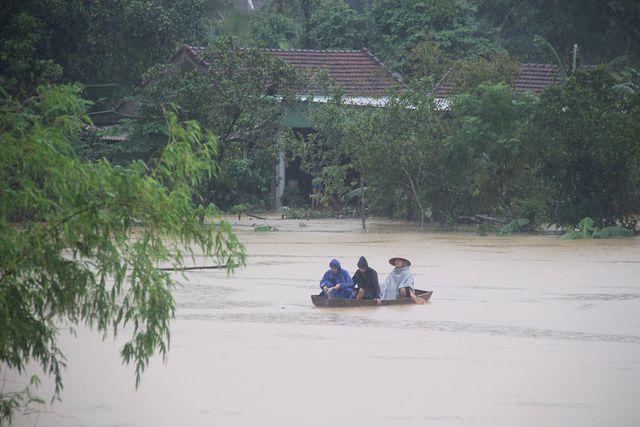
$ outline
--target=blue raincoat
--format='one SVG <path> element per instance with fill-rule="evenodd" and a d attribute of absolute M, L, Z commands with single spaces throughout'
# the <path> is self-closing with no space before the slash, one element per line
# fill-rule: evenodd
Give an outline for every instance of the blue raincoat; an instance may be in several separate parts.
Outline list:
<path fill-rule="evenodd" d="M 354 297 L 353 282 L 351 276 L 346 270 L 342 269 L 338 260 L 332 259 L 330 263 L 330 267 L 335 267 L 339 270 L 336 274 L 330 269 L 326 272 L 320 282 L 320 289 L 324 286 L 333 287 L 338 284 L 341 285 L 340 289 L 331 291 L 328 296 L 334 298 L 344 298 L 349 299 Z M 325 291 L 320 294 L 326 297 Z"/>

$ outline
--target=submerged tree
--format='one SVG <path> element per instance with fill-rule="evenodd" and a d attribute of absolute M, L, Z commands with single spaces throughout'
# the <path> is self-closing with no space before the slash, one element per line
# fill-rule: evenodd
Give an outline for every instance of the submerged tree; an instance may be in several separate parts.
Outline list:
<path fill-rule="evenodd" d="M 358 184 L 364 225 L 364 201 L 365 183 L 371 197 L 369 204 L 376 204 L 380 212 L 393 215 L 404 213 L 408 219 L 417 219 L 422 223 L 429 216 L 430 206 L 427 196 L 436 165 L 436 157 L 444 135 L 441 114 L 435 110 L 433 99 L 425 95 L 407 93 L 392 96 L 383 107 L 367 107 L 345 106 L 339 100 L 317 107 L 311 116 L 318 132 L 313 145 L 303 143 L 303 149 L 296 153 L 307 162 L 312 161 L 312 167 L 322 166 L 324 176 L 328 170 L 333 172 L 338 168 L 355 172 L 352 180 L 347 180 L 346 172 L 342 174 L 342 181 L 330 185 L 334 192 L 341 190 L 344 196 Z M 411 209 L 417 205 L 418 214 L 414 215 Z M 396 201 L 405 205 L 400 207 Z"/>
<path fill-rule="evenodd" d="M 454 131 L 449 140 L 451 146 L 468 152 L 468 162 L 457 165 L 466 169 L 469 177 L 469 202 L 474 212 L 468 213 L 499 213 L 514 217 L 514 202 L 530 197 L 528 179 L 532 162 L 527 156 L 529 151 L 522 136 L 524 128 L 528 121 L 535 103 L 535 98 L 530 94 L 519 92 L 514 93 L 507 85 L 482 85 L 477 89 L 478 95 L 463 95 L 457 98 L 453 105 Z M 456 164 L 449 164 L 448 167 L 455 168 Z"/>
<path fill-rule="evenodd" d="M 244 263 L 244 248 L 213 205 L 193 207 L 194 189 L 203 177 L 216 174 L 217 139 L 194 122 L 180 124 L 172 112 L 166 113 L 169 142 L 152 166 L 136 161 L 126 167 L 114 166 L 103 160 L 93 163 L 80 160 L 73 151 L 71 143 L 78 138 L 85 126 L 85 103 L 77 96 L 81 88 L 74 86 L 39 87 L 37 96 L 20 103 L 6 94 L 0 104 L 0 243 L 0 358 L 3 374 L 8 370 L 24 373 L 28 362 L 35 362 L 55 380 L 55 396 L 60 396 L 65 358 L 57 344 L 58 334 L 65 324 L 72 328 L 85 325 L 104 334 L 117 334 L 126 327 L 132 334 L 121 350 L 122 362 L 136 364 L 136 383 L 155 352 L 165 356 L 169 348 L 169 321 L 174 316 L 175 304 L 171 292 L 175 284 L 171 274 L 158 269 L 160 264 L 178 268 L 197 254 L 214 258 L 229 271 Z M 0 397 L 0 420 L 10 420 L 15 412 L 34 399 L 29 387 L 22 392 L 1 392 Z"/>
<path fill-rule="evenodd" d="M 549 188 L 548 207 L 552 222 L 558 225 L 576 225 L 583 217 L 591 217 L 597 227 L 622 223 L 632 228 L 636 225 L 632 216 L 640 207 L 640 167 L 640 147 L 637 136 L 640 131 L 640 95 L 619 96 L 613 89 L 617 82 L 605 68 L 590 71 L 578 71 L 569 77 L 563 85 L 550 87 L 543 93 L 535 110 L 528 135 L 528 139 L 539 162 L 539 174 L 546 181 Z"/>

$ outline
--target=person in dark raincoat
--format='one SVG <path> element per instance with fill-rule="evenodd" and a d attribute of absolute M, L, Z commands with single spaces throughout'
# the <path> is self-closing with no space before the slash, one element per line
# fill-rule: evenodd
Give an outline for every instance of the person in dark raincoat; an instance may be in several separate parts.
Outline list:
<path fill-rule="evenodd" d="M 356 299 L 380 299 L 380 289 L 378 275 L 374 269 L 370 268 L 365 257 L 361 256 L 357 264 L 358 269 L 353 276 L 353 282 L 356 287 Z"/>
<path fill-rule="evenodd" d="M 326 272 L 320 282 L 320 287 L 322 290 L 321 296 L 332 298 L 341 298 L 350 299 L 354 297 L 353 282 L 351 277 L 347 270 L 342 268 L 340 263 L 337 259 L 332 259 L 329 265 L 330 269 Z"/>

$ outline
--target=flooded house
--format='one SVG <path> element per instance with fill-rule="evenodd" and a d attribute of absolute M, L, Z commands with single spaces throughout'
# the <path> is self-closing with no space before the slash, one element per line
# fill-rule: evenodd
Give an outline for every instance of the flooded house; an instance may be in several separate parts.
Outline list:
<path fill-rule="evenodd" d="M 391 89 L 400 83 L 399 76 L 391 72 L 367 49 L 358 50 L 317 50 L 295 49 L 263 49 L 268 53 L 293 66 L 296 71 L 307 76 L 316 73 L 322 73 L 331 87 L 339 87 L 343 93 L 342 100 L 345 105 L 378 107 L 386 105 Z M 308 115 L 309 105 L 328 102 L 332 96 L 328 87 L 311 82 L 307 87 L 297 88 L 294 97 L 280 98 L 283 112 L 280 130 L 277 134 L 278 144 L 282 143 L 284 129 L 291 129 L 302 139 L 315 131 Z M 272 188 L 272 208 L 279 209 L 282 205 L 281 199 L 286 189 L 298 188 L 303 195 L 307 196 L 312 193 L 312 181 L 313 177 L 301 170 L 299 161 L 294 158 L 288 159 L 286 151 L 282 149 L 276 166 L 277 179 Z M 205 48 L 183 45 L 172 57 L 170 61 L 183 73 L 195 69 L 206 73 L 208 65 L 203 59 Z M 275 90 L 272 95 L 277 96 L 281 95 Z"/>

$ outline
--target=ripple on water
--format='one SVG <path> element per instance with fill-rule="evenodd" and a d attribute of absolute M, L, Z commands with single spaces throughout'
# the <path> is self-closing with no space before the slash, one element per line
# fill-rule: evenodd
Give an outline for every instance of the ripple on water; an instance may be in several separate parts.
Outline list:
<path fill-rule="evenodd" d="M 640 344 L 640 337 L 631 335 L 613 334 L 594 334 L 585 332 L 566 330 L 543 329 L 509 325 L 490 325 L 445 321 L 377 320 L 356 316 L 345 316 L 339 313 L 333 313 L 327 310 L 316 313 L 291 313 L 281 312 L 276 314 L 271 312 L 265 313 L 194 313 L 178 315 L 178 319 L 191 320 L 255 323 L 264 323 L 306 325 L 319 325 L 330 324 L 336 326 L 363 327 L 383 328 L 451 333 L 477 334 L 518 338 L 547 339 L 571 341 L 624 343 L 629 344 Z"/>
<path fill-rule="evenodd" d="M 552 299 L 560 300 L 579 301 L 624 301 L 640 299 L 640 294 L 636 293 L 625 293 L 615 294 L 599 293 L 595 293 L 589 294 L 581 293 L 579 294 L 550 294 L 556 297 Z"/>

